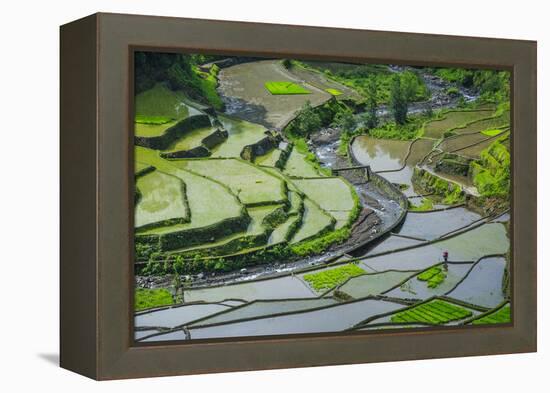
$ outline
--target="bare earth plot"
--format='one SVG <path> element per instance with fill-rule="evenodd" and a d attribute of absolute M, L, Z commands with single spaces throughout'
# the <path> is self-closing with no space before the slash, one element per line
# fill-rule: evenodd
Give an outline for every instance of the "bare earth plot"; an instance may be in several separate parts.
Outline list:
<path fill-rule="evenodd" d="M 273 95 L 265 87 L 265 82 L 276 81 L 283 81 L 300 83 L 299 79 L 285 70 L 279 60 L 265 60 L 235 65 L 221 70 L 218 76 L 219 80 L 219 86 L 218 90 L 226 101 L 226 105 L 228 113 L 259 124 L 280 129 L 293 117 L 295 112 L 310 100 L 312 107 L 321 104 L 332 97 L 329 93 L 309 85 L 303 85 L 311 94 L 279 95 Z M 238 110 L 232 111 L 232 107 L 238 107 Z M 243 109 L 249 106 L 249 110 Z"/>

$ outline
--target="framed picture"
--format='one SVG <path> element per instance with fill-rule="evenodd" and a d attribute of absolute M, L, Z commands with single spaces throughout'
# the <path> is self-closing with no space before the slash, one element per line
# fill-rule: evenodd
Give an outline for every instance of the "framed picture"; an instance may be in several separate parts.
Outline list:
<path fill-rule="evenodd" d="M 536 351 L 536 42 L 111 14 L 95 14 L 61 27 L 61 366 L 96 379 L 107 379 Z"/>

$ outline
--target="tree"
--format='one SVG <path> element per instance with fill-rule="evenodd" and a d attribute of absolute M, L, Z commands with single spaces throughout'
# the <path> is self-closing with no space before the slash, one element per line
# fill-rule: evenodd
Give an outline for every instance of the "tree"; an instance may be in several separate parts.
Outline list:
<path fill-rule="evenodd" d="M 401 125 L 406 123 L 407 119 L 408 106 L 407 97 L 407 93 L 404 89 L 401 82 L 401 78 L 399 74 L 396 74 L 392 79 L 390 94 L 390 106 L 392 114 L 396 123 Z"/>
<path fill-rule="evenodd" d="M 335 116 L 332 124 L 336 127 L 340 128 L 342 132 L 346 132 L 348 133 L 353 132 L 357 124 L 357 123 L 352 111 L 348 108 L 346 108 L 338 112 Z"/>
<path fill-rule="evenodd" d="M 295 129 L 300 136 L 309 136 L 310 132 L 315 131 L 321 127 L 321 120 L 319 116 L 315 111 L 311 105 L 309 101 L 306 101 L 300 112 L 298 116 L 295 120 Z"/>
<path fill-rule="evenodd" d="M 366 107 L 366 111 L 365 124 L 368 129 L 375 128 L 378 124 L 377 110 L 378 104 L 378 82 L 374 76 L 368 76 L 366 83 L 365 90 L 367 94 Z"/>

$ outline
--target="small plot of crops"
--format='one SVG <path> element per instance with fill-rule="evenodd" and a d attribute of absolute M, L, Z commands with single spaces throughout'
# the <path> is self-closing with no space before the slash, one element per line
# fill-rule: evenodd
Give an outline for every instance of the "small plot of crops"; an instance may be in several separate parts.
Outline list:
<path fill-rule="evenodd" d="M 494 137 L 492 136 L 496 136 L 504 132 L 506 130 L 500 129 L 488 129 L 481 132 L 481 133 L 487 136 Z"/>
<path fill-rule="evenodd" d="M 431 268 L 418 275 L 417 278 L 419 281 L 423 281 L 427 283 L 428 288 L 435 288 L 442 284 L 447 277 L 447 273 L 445 269 L 441 266 L 435 266 Z"/>
<path fill-rule="evenodd" d="M 284 181 L 262 170 L 247 162 L 236 159 L 200 159 L 194 160 L 177 161 L 175 165 L 180 166 L 191 171 L 213 179 L 229 187 L 234 194 L 246 205 L 263 204 L 278 202 L 283 202 L 287 200 L 286 189 Z"/>
<path fill-rule="evenodd" d="M 213 149 L 211 157 L 240 157 L 240 154 L 244 147 L 257 142 L 266 136 L 265 133 L 267 130 L 264 126 L 257 124 L 224 116 L 218 116 L 218 118 L 229 135 L 228 139 L 223 143 Z"/>
<path fill-rule="evenodd" d="M 458 305 L 438 299 L 435 299 L 428 302 L 400 312 L 399 312 L 391 316 L 391 321 L 395 323 L 422 323 L 426 324 L 439 325 L 463 319 L 472 316 L 472 311 Z"/>
<path fill-rule="evenodd" d="M 294 244 L 325 232 L 333 227 L 335 223 L 333 218 L 324 211 L 308 198 L 304 199 L 304 211 L 302 220 L 302 224 L 290 242 L 290 243 Z"/>
<path fill-rule="evenodd" d="M 141 194 L 141 196 L 135 210 L 135 224 L 136 228 L 160 222 L 171 220 L 178 220 L 181 222 L 189 221 L 190 217 L 186 196 L 185 185 L 179 178 L 158 171 L 154 171 L 146 175 L 139 177 L 136 182 L 137 187 Z"/>
<path fill-rule="evenodd" d="M 328 88 L 324 90 L 326 91 L 330 94 L 334 96 L 338 96 L 344 94 L 340 90 L 332 88 Z"/>
<path fill-rule="evenodd" d="M 336 268 L 320 271 L 322 272 L 304 274 L 303 278 L 315 291 L 319 292 L 333 288 L 338 285 L 341 284 L 350 278 L 365 274 L 364 270 L 354 264 L 347 264 Z"/>
<path fill-rule="evenodd" d="M 301 177 L 316 177 L 320 176 L 319 172 L 316 169 L 311 162 L 308 161 L 305 155 L 301 153 L 295 148 L 293 148 L 284 168 L 284 173 L 290 176 Z"/>
<path fill-rule="evenodd" d="M 511 323 L 511 313 L 510 304 L 508 303 L 503 306 L 479 318 L 473 320 L 470 324 L 477 325 L 490 324 L 494 324 Z"/>
<path fill-rule="evenodd" d="M 388 292 L 383 294 L 389 297 L 407 299 L 418 299 L 423 300 L 431 298 L 435 296 L 441 296 L 453 289 L 464 277 L 472 266 L 473 262 L 453 263 L 448 263 L 446 271 L 441 264 L 439 264 L 420 273 L 418 276 L 412 277 L 398 286 Z M 418 278 L 422 275 L 422 279 Z"/>
<path fill-rule="evenodd" d="M 164 289 L 151 289 L 135 288 L 135 311 L 146 310 L 144 309 L 159 307 L 173 304 L 173 298 L 171 294 L 168 290 Z"/>
<path fill-rule="evenodd" d="M 444 132 L 450 129 L 458 127 L 472 121 L 491 116 L 491 111 L 480 110 L 476 111 L 452 111 L 444 114 L 442 119 L 430 121 L 425 126 L 423 137 L 425 137 L 438 139 L 442 137 Z"/>
<path fill-rule="evenodd" d="M 265 88 L 273 95 L 284 95 L 305 94 L 310 94 L 311 92 L 300 85 L 296 83 L 285 81 L 271 81 L 265 83 Z"/>

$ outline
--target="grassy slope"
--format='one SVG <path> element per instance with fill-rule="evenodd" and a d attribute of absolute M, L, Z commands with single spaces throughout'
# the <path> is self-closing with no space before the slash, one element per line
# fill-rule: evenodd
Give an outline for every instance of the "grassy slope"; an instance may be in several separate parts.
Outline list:
<path fill-rule="evenodd" d="M 177 218 L 181 218 L 185 220 L 189 220 L 189 215 L 185 192 L 185 186 L 179 178 L 158 171 L 154 171 L 137 179 L 136 184 L 141 193 L 141 197 L 136 207 L 135 214 L 135 225 L 138 227 L 156 222 Z"/>

